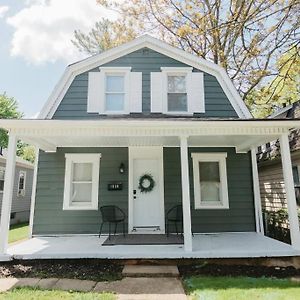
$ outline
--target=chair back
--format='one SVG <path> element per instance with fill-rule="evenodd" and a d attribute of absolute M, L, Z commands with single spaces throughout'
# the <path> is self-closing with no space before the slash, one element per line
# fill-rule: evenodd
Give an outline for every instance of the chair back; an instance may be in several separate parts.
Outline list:
<path fill-rule="evenodd" d="M 100 209 L 102 217 L 103 222 L 114 222 L 122 220 L 125 218 L 125 213 L 118 207 L 114 205 L 107 205 L 109 206 L 104 206 L 100 207 Z"/>
<path fill-rule="evenodd" d="M 181 204 L 179 205 L 174 206 L 167 212 L 167 216 L 170 220 L 171 219 L 178 221 L 182 221 L 183 219 L 183 212 L 182 208 L 183 209 Z"/>

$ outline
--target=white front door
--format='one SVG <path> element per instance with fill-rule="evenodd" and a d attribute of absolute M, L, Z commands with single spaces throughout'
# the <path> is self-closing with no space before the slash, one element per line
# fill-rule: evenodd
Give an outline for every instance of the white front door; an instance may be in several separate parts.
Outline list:
<path fill-rule="evenodd" d="M 130 181 L 129 179 L 129 233 L 164 233 L 164 207 L 163 184 L 163 147 L 131 147 L 129 150 L 130 161 L 129 170 Z M 145 175 L 149 175 L 153 178 L 154 185 L 152 189 L 148 191 L 142 191 L 139 185 L 139 180 Z M 147 189 L 150 183 L 148 180 L 145 180 L 142 185 Z"/>

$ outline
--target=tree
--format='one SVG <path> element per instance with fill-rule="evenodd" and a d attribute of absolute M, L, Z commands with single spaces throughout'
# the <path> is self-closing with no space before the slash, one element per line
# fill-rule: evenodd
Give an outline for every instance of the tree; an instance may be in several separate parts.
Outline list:
<path fill-rule="evenodd" d="M 276 109 L 293 103 L 300 100 L 300 47 L 294 46 L 286 53 L 280 57 L 276 63 L 277 71 L 277 75 L 270 82 L 258 89 L 254 89 L 248 96 L 247 101 L 248 106 L 251 108 L 252 112 L 255 117 L 265 117 L 271 114 Z"/>
<path fill-rule="evenodd" d="M 18 119 L 22 117 L 23 115 L 18 109 L 18 104 L 16 100 L 12 97 L 7 96 L 6 93 L 2 93 L 4 94 L 0 94 L 0 119 Z M 8 135 L 6 130 L 0 129 L 0 149 L 5 148 L 7 148 L 8 142 Z"/>
<path fill-rule="evenodd" d="M 130 29 L 137 34 L 149 32 L 162 39 L 189 52 L 220 65 L 225 68 L 241 95 L 246 99 L 251 92 L 257 88 L 268 79 L 279 74 L 275 63 L 280 55 L 290 49 L 292 45 L 300 45 L 299 32 L 299 20 L 300 0 L 164 0 L 135 0 L 129 1 L 97 0 L 99 4 L 118 11 L 121 18 L 113 24 L 122 30 Z M 83 36 L 84 46 L 77 45 L 83 49 L 92 49 L 91 53 L 95 53 L 98 49 L 94 47 L 97 43 L 96 32 L 102 32 L 94 28 L 89 36 L 89 40 Z M 104 47 L 100 46 L 98 50 L 103 51 Z"/>
<path fill-rule="evenodd" d="M 81 51 L 93 55 L 114 47 L 129 41 L 135 38 L 136 34 L 134 30 L 129 26 L 124 27 L 120 24 L 116 22 L 109 21 L 108 19 L 103 19 L 95 24 L 94 28 L 87 34 L 82 33 L 79 29 L 74 32 L 74 37 L 75 39 L 71 42 Z"/>
<path fill-rule="evenodd" d="M 31 162 L 34 163 L 36 154 L 34 146 L 25 144 L 23 144 L 23 147 L 19 149 L 19 153 L 16 154 L 26 160 Z"/>

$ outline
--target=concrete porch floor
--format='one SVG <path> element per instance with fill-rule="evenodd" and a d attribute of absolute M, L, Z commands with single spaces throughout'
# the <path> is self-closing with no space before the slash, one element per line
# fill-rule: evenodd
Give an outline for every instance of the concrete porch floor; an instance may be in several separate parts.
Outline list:
<path fill-rule="evenodd" d="M 8 248 L 8 256 L 0 258 L 0 260 L 15 259 L 40 259 L 89 258 L 132 259 L 153 258 L 157 259 L 178 258 L 231 258 L 264 257 L 293 256 L 300 255 L 300 251 L 295 250 L 292 246 L 253 232 L 246 233 L 227 233 L 205 234 L 198 234 L 193 237 L 193 252 L 184 252 L 183 245 L 131 245 L 101 246 L 107 237 L 87 236 L 71 236 L 49 237 L 35 237 L 26 241 L 13 245 Z"/>

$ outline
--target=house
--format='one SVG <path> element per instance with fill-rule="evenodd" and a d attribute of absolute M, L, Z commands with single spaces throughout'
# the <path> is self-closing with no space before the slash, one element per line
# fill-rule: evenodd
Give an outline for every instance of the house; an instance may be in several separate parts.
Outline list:
<path fill-rule="evenodd" d="M 287 208 L 287 201 L 286 197 L 283 173 L 280 156 L 280 146 L 277 139 L 271 142 L 259 147 L 257 155 L 259 163 L 258 166 L 260 185 L 260 190 L 263 210 L 265 211 L 266 215 L 273 214 L 279 211 L 285 211 Z M 298 209 L 300 204 L 300 133 L 299 129 L 293 129 L 289 136 L 289 140 L 291 153 L 292 167 L 294 186 Z M 269 117 L 275 119 L 300 119 L 300 100 L 291 105 L 284 107 Z"/>
<path fill-rule="evenodd" d="M 24 258 L 175 258 L 289 256 L 300 254 L 300 238 L 291 168 L 288 134 L 290 128 L 300 127 L 300 122 L 296 120 L 254 120 L 225 71 L 221 67 L 146 35 L 120 46 L 68 66 L 37 119 L 33 120 L 0 120 L 0 126 L 9 131 L 8 161 L 2 208 L 2 214 L 6 216 L 1 222 L 0 247 L 1 259 Z M 264 236 L 256 158 L 256 146 L 278 138 L 280 140 L 290 222 L 292 245 L 288 245 Z M 7 248 L 7 232 L 13 183 L 10 178 L 14 170 L 15 159 L 13 155 L 18 138 L 35 145 L 39 150 L 35 171 L 32 208 L 30 223 L 32 238 L 15 246 Z M 101 221 L 100 206 L 116 205 L 125 212 L 125 228 L 127 236 L 120 245 L 106 246 L 107 236 L 97 237 Z M 166 232 L 166 215 L 170 208 L 182 204 L 183 226 L 183 244 L 154 243 Z M 125 245 L 135 234 L 139 234 L 136 244 Z M 150 236 L 154 244 L 145 243 L 145 238 Z M 109 229 L 106 223 L 102 231 L 106 235 Z M 174 233 L 176 229 L 172 225 L 169 232 Z M 116 230 L 121 233 L 122 227 Z"/>
<path fill-rule="evenodd" d="M 19 157 L 16 157 L 15 172 L 13 189 L 11 210 L 10 217 L 10 224 L 15 224 L 29 221 L 30 208 L 32 189 L 33 171 L 34 167 L 33 164 Z M 4 186 L 4 181 L 6 165 L 6 152 L 3 151 L 2 155 L 0 155 L 0 205 L 2 205 L 3 190 Z M 1 211 L 0 213 L 0 219 L 1 217 Z"/>

